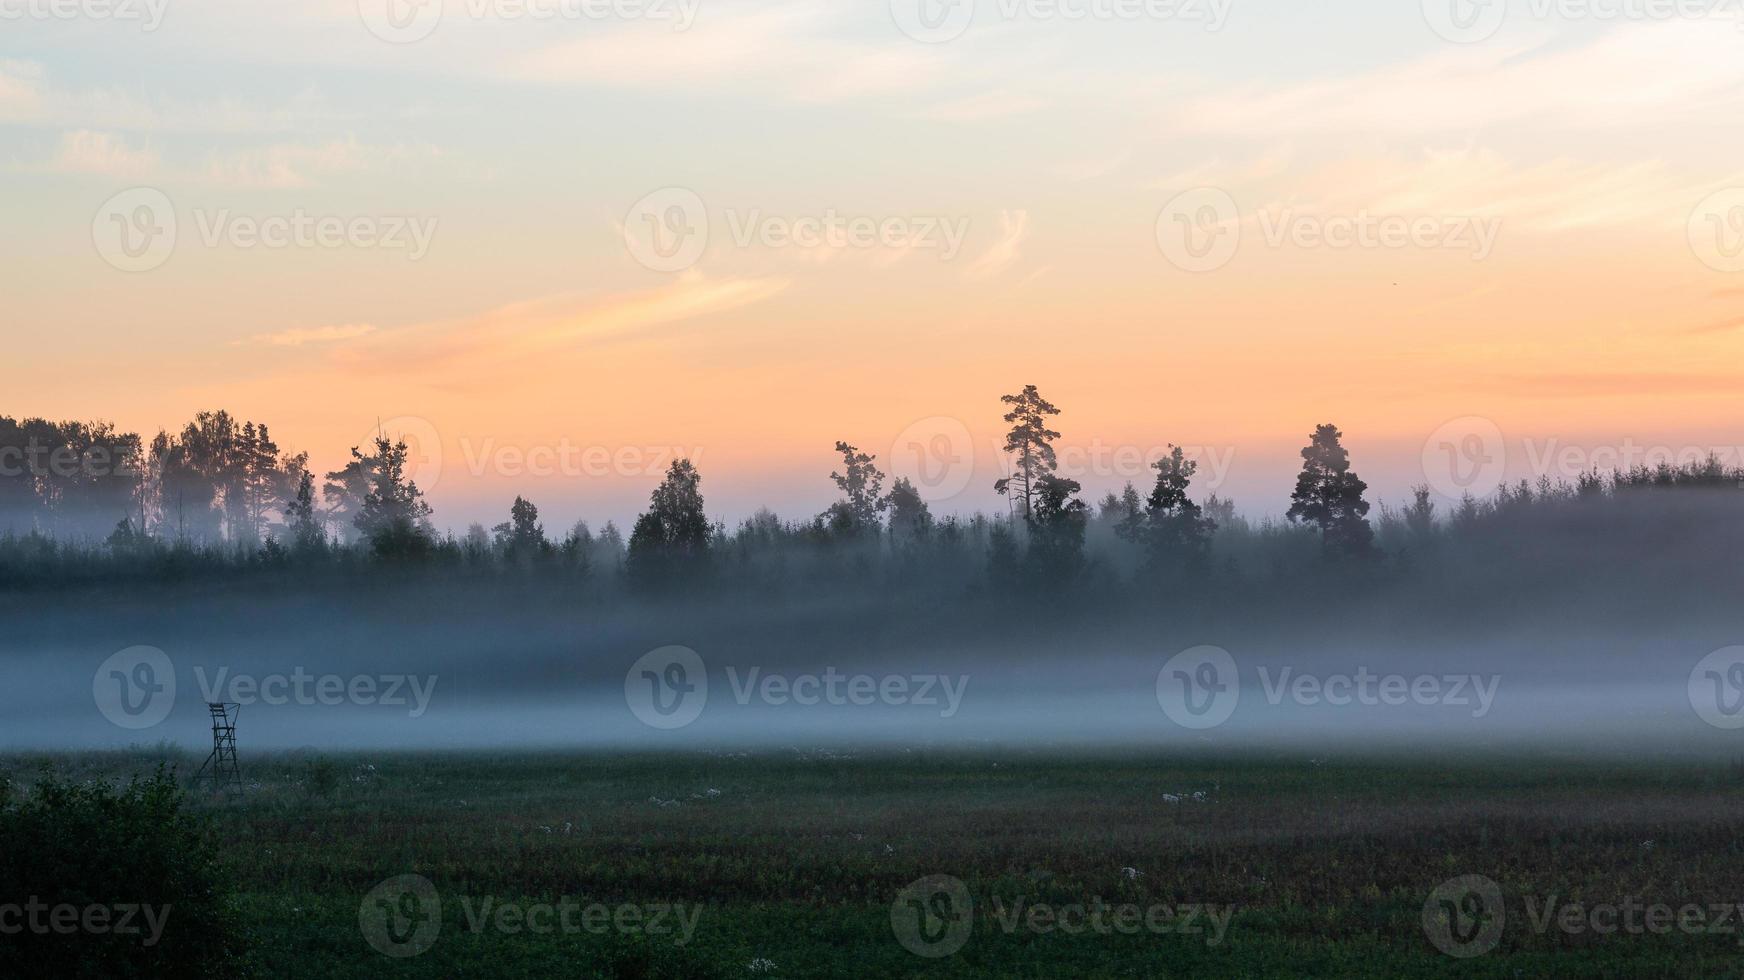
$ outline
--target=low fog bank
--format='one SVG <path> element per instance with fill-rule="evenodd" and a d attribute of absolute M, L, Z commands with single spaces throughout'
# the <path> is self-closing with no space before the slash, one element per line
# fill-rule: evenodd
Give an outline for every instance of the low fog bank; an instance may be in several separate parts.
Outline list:
<path fill-rule="evenodd" d="M 1479 751 L 1569 746 L 1586 752 L 1732 754 L 1743 736 L 1727 726 L 1736 708 L 1730 660 L 1708 662 L 1711 724 L 1692 697 L 1692 674 L 1710 653 L 1744 641 L 1736 616 L 1713 592 L 1663 577 L 1614 590 L 1551 589 L 1473 604 L 1430 587 L 1329 600 L 1320 586 L 1258 604 L 1209 598 L 1190 605 L 1088 602 L 1062 610 L 1038 602 L 932 601 L 857 592 L 789 599 L 583 604 L 536 583 L 410 584 L 368 592 L 328 590 L 294 594 L 223 590 L 114 598 L 69 595 L 9 601 L 0 658 L 0 746 L 10 750 L 120 747 L 167 742 L 200 753 L 210 742 L 205 700 L 242 700 L 239 743 L 247 749 L 591 748 L 671 749 L 831 746 L 1117 745 L 1352 751 L 1389 747 Z M 175 686 L 144 693 L 135 656 L 116 674 L 114 657 L 139 645 L 161 650 Z M 673 673 L 673 645 L 695 652 L 700 672 Z M 648 710 L 694 700 L 694 718 Z"/>

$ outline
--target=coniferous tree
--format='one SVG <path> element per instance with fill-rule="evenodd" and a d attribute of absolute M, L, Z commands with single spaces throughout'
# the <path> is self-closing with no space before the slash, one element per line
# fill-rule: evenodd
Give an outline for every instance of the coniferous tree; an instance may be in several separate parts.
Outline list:
<path fill-rule="evenodd" d="M 1002 418 L 1014 426 L 1007 434 L 1004 451 L 1015 456 L 1014 476 L 996 481 L 994 490 L 1001 495 L 1015 493 L 1021 502 L 1021 514 L 1027 519 L 1032 516 L 1041 478 L 1054 472 L 1057 466 L 1056 455 L 1051 443 L 1060 433 L 1047 428 L 1047 417 L 1060 414 L 1060 410 L 1040 396 L 1035 385 L 1026 385 L 1019 394 L 1001 396 L 1001 401 L 1012 407 Z"/>
<path fill-rule="evenodd" d="M 377 557 L 398 560 L 425 558 L 435 544 L 435 532 L 428 521 L 432 512 L 416 483 L 406 479 L 405 469 L 410 449 L 404 440 L 392 441 L 385 435 L 378 435 L 374 441 L 374 468 L 370 486 L 354 522 Z M 353 448 L 354 461 L 361 462 L 364 458 Z"/>
<path fill-rule="evenodd" d="M 538 522 L 538 510 L 534 504 L 517 495 L 511 507 L 510 521 L 496 526 L 493 531 L 497 546 L 510 561 L 529 561 L 545 555 L 551 549 L 543 528 Z"/>
<path fill-rule="evenodd" d="M 326 543 L 325 533 L 315 507 L 313 474 L 305 467 L 299 469 L 296 481 L 296 489 L 294 497 L 283 505 L 287 525 L 294 552 L 306 553 L 323 549 Z"/>
<path fill-rule="evenodd" d="M 1083 501 L 1074 498 L 1081 488 L 1077 481 L 1046 472 L 1035 482 L 1035 506 L 1028 524 L 1029 537 L 1025 563 L 1031 574 L 1032 584 L 1043 589 L 1068 583 L 1077 577 L 1084 567 L 1084 543 L 1089 508 Z"/>
<path fill-rule="evenodd" d="M 1335 425 L 1324 424 L 1317 427 L 1308 446 L 1301 451 L 1304 464 L 1292 496 L 1292 504 L 1286 515 L 1290 520 L 1312 524 L 1320 530 L 1324 552 L 1337 557 L 1362 557 L 1373 553 L 1373 531 L 1365 517 L 1371 506 L 1363 497 L 1368 485 L 1350 470 L 1349 454 L 1340 444 L 1341 434 Z"/>
<path fill-rule="evenodd" d="M 892 542 L 899 546 L 910 544 L 927 539 L 932 531 L 933 519 L 927 504 L 907 477 L 896 479 L 888 496 L 890 516 L 889 529 Z"/>
<path fill-rule="evenodd" d="M 594 538 L 586 521 L 578 520 L 563 540 L 559 549 L 564 559 L 580 578 L 586 578 L 591 574 L 592 564 L 592 552 L 595 546 Z"/>
<path fill-rule="evenodd" d="M 602 564 L 616 574 L 622 572 L 625 558 L 625 542 L 614 521 L 608 520 L 595 537 L 594 546 L 594 554 L 602 560 Z"/>
<path fill-rule="evenodd" d="M 1169 454 L 1152 464 L 1158 476 L 1140 519 L 1122 527 L 1124 534 L 1141 545 L 1145 552 L 1146 569 L 1151 574 L 1173 577 L 1202 571 L 1206 564 L 1211 536 L 1218 526 L 1189 495 L 1191 480 L 1197 469 L 1197 462 L 1186 459 L 1182 447 L 1171 445 Z"/>
<path fill-rule="evenodd" d="M 1435 517 L 1435 504 L 1431 497 L 1431 489 L 1426 485 L 1419 485 L 1412 488 L 1413 498 L 1412 504 L 1405 510 L 1404 519 L 1414 545 L 1421 551 L 1432 544 L 1436 532 Z"/>

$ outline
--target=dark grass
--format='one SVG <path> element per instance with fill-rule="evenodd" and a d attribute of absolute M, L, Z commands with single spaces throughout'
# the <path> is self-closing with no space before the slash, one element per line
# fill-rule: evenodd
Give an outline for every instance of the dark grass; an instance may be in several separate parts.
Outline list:
<path fill-rule="evenodd" d="M 777 751 L 707 755 L 457 754 L 280 755 L 243 760 L 250 788 L 243 801 L 205 803 L 230 864 L 260 973 L 295 977 L 494 976 L 752 977 L 1743 976 L 1739 921 L 1726 934 L 1600 935 L 1533 929 L 1526 902 L 1744 903 L 1744 775 L 1724 763 L 1589 760 L 1577 756 L 1308 758 L 1278 755 L 1166 755 L 1129 751 L 1085 755 L 990 749 L 977 752 Z M 460 897 L 481 902 L 679 903 L 702 908 L 693 940 L 629 933 L 537 935 L 470 928 Z M 991 908 L 1020 899 L 1033 903 L 1213 904 L 1237 909 L 1226 937 L 1003 932 Z M 1497 949 L 1468 961 L 1446 957 L 1427 940 L 1420 920 L 1425 897 L 1445 878 L 1480 873 L 1502 885 L 1508 922 Z M 891 902 L 907 883 L 933 873 L 961 878 L 975 901 L 974 933 L 956 955 L 929 961 L 904 950 L 891 929 Z M 441 936 L 418 957 L 391 960 L 368 947 L 358 923 L 359 902 L 381 880 L 413 872 L 431 880 L 443 898 Z M 54 756 L 57 765 L 79 777 L 147 770 L 154 752 Z M 42 757 L 11 757 L 0 764 L 24 782 Z M 756 959 L 773 962 L 772 972 L 750 972 Z"/>

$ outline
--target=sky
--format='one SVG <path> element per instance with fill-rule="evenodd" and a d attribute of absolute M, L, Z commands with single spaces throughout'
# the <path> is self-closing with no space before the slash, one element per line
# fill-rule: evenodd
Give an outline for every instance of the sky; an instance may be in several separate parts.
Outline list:
<path fill-rule="evenodd" d="M 0 414 L 109 420 L 149 434 L 216 407 L 270 424 L 279 444 L 331 469 L 379 426 L 412 441 L 441 527 L 502 520 L 514 494 L 535 500 L 550 525 L 632 519 L 674 455 L 696 459 L 711 512 L 730 522 L 763 505 L 800 519 L 826 507 L 841 439 L 915 480 L 938 513 L 1001 509 L 1001 395 L 1033 383 L 1058 407 L 1062 467 L 1094 497 L 1129 480 L 1148 489 L 1147 462 L 1174 442 L 1200 459 L 1197 493 L 1219 492 L 1251 515 L 1281 514 L 1309 432 L 1335 422 L 1376 499 L 1398 503 L 1419 483 L 1446 497 L 1512 480 L 1715 450 L 1744 464 L 1736 391 L 1744 323 L 1744 29 L 1740 4 L 1665 0 L 1360 0 L 1332 5 L 1266 0 L 870 0 L 856 4 L 659 0 L 0 0 L 0 330 L 13 361 Z"/>

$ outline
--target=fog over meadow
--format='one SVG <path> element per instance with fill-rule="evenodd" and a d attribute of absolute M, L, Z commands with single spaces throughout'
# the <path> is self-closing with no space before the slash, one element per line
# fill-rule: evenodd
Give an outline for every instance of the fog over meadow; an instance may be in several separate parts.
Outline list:
<path fill-rule="evenodd" d="M 1284 521 L 1245 518 L 1229 500 L 1194 491 L 1198 466 L 1177 448 L 1154 464 L 1155 485 L 1086 501 L 1080 483 L 1053 472 L 1048 418 L 1060 412 L 1030 386 L 1005 398 L 1018 467 L 1000 486 L 1009 514 L 938 517 L 906 478 L 885 487 L 875 456 L 840 442 L 839 500 L 815 517 L 791 521 L 762 510 L 730 527 L 710 515 L 694 463 L 675 459 L 632 527 L 546 529 L 534 502 L 517 497 L 502 525 L 442 536 L 408 471 L 409 446 L 382 435 L 318 491 L 305 457 L 281 454 L 265 427 L 206 412 L 177 437 L 158 436 L 142 471 L 89 467 L 0 483 L 19 522 L 0 531 L 0 745 L 13 749 L 209 744 L 207 702 L 240 703 L 239 744 L 247 750 L 405 748 L 719 749 L 805 747 L 1117 746 L 1516 751 L 1528 748 L 1733 754 L 1744 735 L 1743 471 L 1717 458 L 1507 485 L 1449 508 L 1420 486 L 1402 507 L 1372 500 L 1333 424 L 1315 429 Z M 139 457 L 141 440 L 105 427 L 28 421 L 11 434 L 32 444 L 58 439 L 70 458 Z M 121 510 L 106 538 L 75 531 Z"/>
<path fill-rule="evenodd" d="M 53 597 L 9 601 L 11 626 L 0 643 L 0 737 L 8 749 L 95 748 L 171 742 L 199 752 L 209 742 L 205 700 L 241 700 L 240 744 L 250 749 L 597 747 L 648 749 L 1021 745 L 1381 749 L 1411 745 L 1451 751 L 1567 746 L 1592 751 L 1734 752 L 1740 734 L 1705 724 L 1691 703 L 1691 674 L 1700 659 L 1739 638 L 1734 612 L 1675 583 L 1642 583 L 1633 606 L 1606 595 L 1509 596 L 1481 606 L 1420 591 L 1327 611 L 1293 603 L 1274 611 L 1234 607 L 1120 613 L 1080 609 L 1057 615 L 986 603 L 913 605 L 854 590 L 797 599 L 715 598 L 684 606 L 626 601 L 606 606 L 565 604 L 546 589 L 409 585 L 375 594 L 169 594 L 133 599 Z M 164 651 L 174 676 L 173 705 L 160 722 L 136 729 L 118 725 L 103 666 L 114 654 L 141 645 Z M 1158 678 L 1200 665 L 1170 659 L 1207 645 L 1228 651 L 1239 679 L 1239 699 L 1220 724 L 1168 710 Z M 706 674 L 706 701 L 694 721 L 669 729 L 645 720 L 643 657 L 674 645 L 694 650 Z"/>

